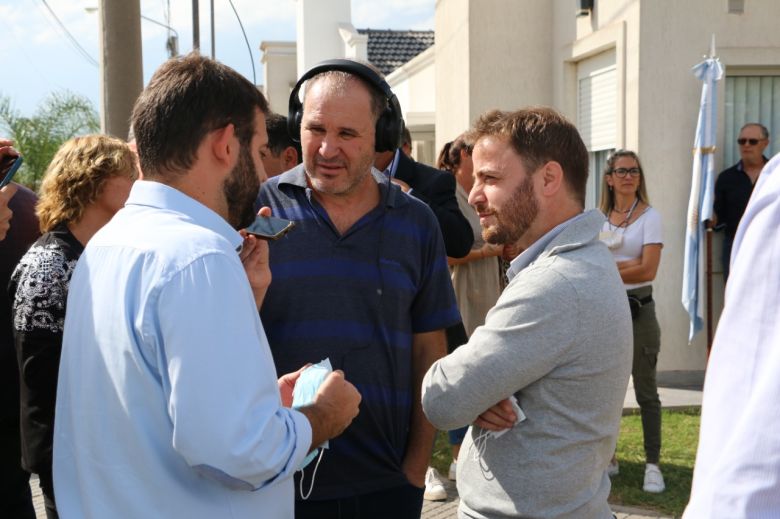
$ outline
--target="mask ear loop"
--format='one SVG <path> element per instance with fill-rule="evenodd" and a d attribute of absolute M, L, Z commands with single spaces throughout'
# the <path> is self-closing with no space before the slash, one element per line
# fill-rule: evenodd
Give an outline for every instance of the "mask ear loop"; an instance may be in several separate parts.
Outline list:
<path fill-rule="evenodd" d="M 303 487 L 303 482 L 305 474 L 305 470 L 301 469 L 301 477 L 299 481 L 299 489 L 302 500 L 307 500 L 311 494 L 317 470 L 324 453 L 325 449 L 321 449 L 319 454 L 313 471 L 309 489 L 305 496 L 304 494 Z"/>
<path fill-rule="evenodd" d="M 486 450 L 488 439 L 492 436 L 491 431 L 485 430 L 477 436 L 473 441 L 472 446 L 475 450 L 472 456 L 474 461 L 478 461 L 482 457 Z"/>

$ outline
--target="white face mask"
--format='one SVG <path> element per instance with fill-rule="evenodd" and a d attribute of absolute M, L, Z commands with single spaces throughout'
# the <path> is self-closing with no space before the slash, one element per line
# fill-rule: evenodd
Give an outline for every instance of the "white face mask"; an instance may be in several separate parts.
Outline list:
<path fill-rule="evenodd" d="M 607 231 L 601 231 L 599 234 L 599 240 L 605 243 L 610 250 L 618 249 L 622 244 L 623 238 L 623 234 L 614 230 L 609 230 Z"/>
<path fill-rule="evenodd" d="M 485 430 L 474 439 L 473 446 L 475 448 L 474 459 L 476 461 L 482 456 L 486 449 L 488 440 L 499 438 L 515 426 L 527 419 L 526 416 L 518 404 L 518 402 L 515 396 L 511 395 L 509 399 L 517 418 L 513 426 L 499 431 Z"/>
<path fill-rule="evenodd" d="M 327 357 L 319 363 L 310 366 L 303 371 L 297 381 L 293 390 L 293 397 L 292 408 L 295 409 L 311 404 L 313 402 L 318 390 L 321 385 L 332 371 L 332 365 Z M 318 447 L 314 449 L 306 456 L 297 470 L 301 471 L 301 475 L 299 488 L 302 499 L 307 499 L 310 495 L 313 488 L 315 475 L 325 449 L 329 447 L 329 442 L 326 441 Z M 316 457 L 318 458 L 313 472 L 310 486 L 308 492 L 304 496 L 303 487 L 303 470 Z"/>

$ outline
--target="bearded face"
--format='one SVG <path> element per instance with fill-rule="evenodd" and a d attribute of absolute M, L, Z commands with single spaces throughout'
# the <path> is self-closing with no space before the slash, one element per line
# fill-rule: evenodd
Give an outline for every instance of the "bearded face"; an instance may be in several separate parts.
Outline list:
<path fill-rule="evenodd" d="M 527 175 L 522 182 L 515 190 L 512 196 L 508 198 L 501 207 L 493 207 L 488 202 L 476 204 L 477 212 L 481 214 L 489 213 L 493 217 L 488 220 L 483 220 L 483 226 L 482 235 L 486 242 L 493 244 L 501 244 L 514 243 L 520 239 L 530 227 L 538 215 L 539 209 L 539 204 L 533 192 L 533 181 L 531 176 Z"/>
<path fill-rule="evenodd" d="M 243 229 L 252 223 L 255 219 L 254 204 L 260 188 L 260 181 L 248 146 L 241 146 L 238 162 L 224 182 L 223 189 L 228 208 L 228 222 L 236 229 Z"/>

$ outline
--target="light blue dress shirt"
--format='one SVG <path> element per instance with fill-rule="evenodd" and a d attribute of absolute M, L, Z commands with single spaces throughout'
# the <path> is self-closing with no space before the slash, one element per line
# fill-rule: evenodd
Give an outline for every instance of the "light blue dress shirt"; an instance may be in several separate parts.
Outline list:
<path fill-rule="evenodd" d="M 124 208 L 90 240 L 74 272 L 69 294 L 57 396 L 54 448 L 54 480 L 58 511 L 63 518 L 117 517 L 248 518 L 293 516 L 293 474 L 311 445 L 311 427 L 305 415 L 282 406 L 274 364 L 248 281 L 237 253 L 243 238 L 216 213 L 175 189 L 152 181 L 137 181 Z"/>

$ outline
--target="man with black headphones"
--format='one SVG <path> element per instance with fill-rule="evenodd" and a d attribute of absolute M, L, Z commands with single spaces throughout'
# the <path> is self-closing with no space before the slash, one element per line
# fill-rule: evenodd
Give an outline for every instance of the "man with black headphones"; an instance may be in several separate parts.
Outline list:
<path fill-rule="evenodd" d="M 420 516 L 425 475 L 431 453 L 435 431 L 421 413 L 421 379 L 429 366 L 446 352 L 444 328 L 460 321 L 436 217 L 424 203 L 407 195 L 372 167 L 376 151 L 397 150 L 403 125 L 398 102 L 386 82 L 371 68 L 350 60 L 328 60 L 304 73 L 290 96 L 290 135 L 301 140 L 304 163 L 264 183 L 258 200 L 278 216 L 296 221 L 295 229 L 270 245 L 271 268 L 274 276 L 260 314 L 279 370 L 302 361 L 316 363 L 328 357 L 333 367 L 342 369 L 363 395 L 360 414 L 339 440 L 331 440 L 317 469 L 310 499 L 296 502 L 296 518 L 356 517 L 377 518 L 416 518 Z M 304 473 L 307 489 L 315 473 L 307 467 Z M 305 83 L 303 104 L 298 94 Z"/>

